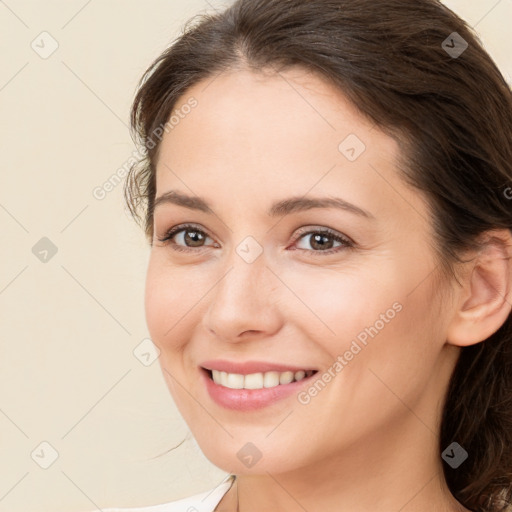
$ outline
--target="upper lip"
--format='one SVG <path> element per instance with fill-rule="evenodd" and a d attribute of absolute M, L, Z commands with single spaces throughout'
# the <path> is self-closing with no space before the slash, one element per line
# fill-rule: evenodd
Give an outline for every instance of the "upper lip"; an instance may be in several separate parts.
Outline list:
<path fill-rule="evenodd" d="M 210 360 L 202 362 L 200 366 L 208 370 L 215 370 L 244 375 L 255 373 L 263 373 L 271 371 L 284 372 L 289 371 L 296 372 L 302 370 L 317 370 L 308 366 L 309 365 L 300 366 L 260 361 L 255 361 L 237 362 L 218 359 L 220 360 Z"/>

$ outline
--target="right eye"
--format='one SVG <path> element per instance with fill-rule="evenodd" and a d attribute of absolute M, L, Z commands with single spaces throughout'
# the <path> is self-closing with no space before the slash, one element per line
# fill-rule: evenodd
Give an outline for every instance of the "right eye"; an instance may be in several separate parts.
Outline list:
<path fill-rule="evenodd" d="M 201 249 L 206 246 L 200 245 L 196 245 L 188 246 L 187 243 L 194 244 L 199 244 L 209 237 L 204 231 L 199 229 L 195 226 L 190 224 L 175 226 L 168 230 L 162 238 L 158 238 L 159 241 L 167 245 L 168 244 L 173 250 L 189 252 L 197 248 Z M 175 238 L 180 239 L 183 245 L 181 245 L 172 240 Z"/>

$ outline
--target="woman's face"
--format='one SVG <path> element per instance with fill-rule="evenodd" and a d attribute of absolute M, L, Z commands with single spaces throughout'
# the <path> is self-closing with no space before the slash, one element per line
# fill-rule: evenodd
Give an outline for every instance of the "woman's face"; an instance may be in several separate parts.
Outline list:
<path fill-rule="evenodd" d="M 440 289 L 435 284 L 437 262 L 433 253 L 431 221 L 424 198 L 400 180 L 397 169 L 398 145 L 359 114 L 343 95 L 320 79 L 295 68 L 274 76 L 237 71 L 210 78 L 188 90 L 176 105 L 173 121 L 162 139 L 158 161 L 154 235 L 146 283 L 146 318 L 152 339 L 159 348 L 162 371 L 175 402 L 206 456 L 217 466 L 236 473 L 282 472 L 344 459 L 363 450 L 371 459 L 395 456 L 397 439 L 407 457 L 421 443 L 434 445 L 442 398 L 459 349 L 445 343 L 451 308 L 440 308 Z M 221 377 L 224 385 L 215 383 L 205 368 L 232 373 Z M 171 228 L 192 224 L 165 242 L 160 242 Z M 187 202 L 173 201 L 171 192 L 192 198 Z M 197 207 L 198 197 L 211 208 Z"/>

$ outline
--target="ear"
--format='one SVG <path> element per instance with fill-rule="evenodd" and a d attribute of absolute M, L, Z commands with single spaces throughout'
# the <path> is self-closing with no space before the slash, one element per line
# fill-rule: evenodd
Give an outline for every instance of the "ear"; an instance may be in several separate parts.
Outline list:
<path fill-rule="evenodd" d="M 485 340 L 499 329 L 507 319 L 512 309 L 512 234 L 509 229 L 486 231 L 480 238 L 484 243 L 483 247 L 478 251 L 475 258 L 471 260 L 469 271 L 465 274 L 463 283 L 459 293 L 454 316 L 448 328 L 446 340 L 448 344 L 459 346 L 469 346 Z"/>

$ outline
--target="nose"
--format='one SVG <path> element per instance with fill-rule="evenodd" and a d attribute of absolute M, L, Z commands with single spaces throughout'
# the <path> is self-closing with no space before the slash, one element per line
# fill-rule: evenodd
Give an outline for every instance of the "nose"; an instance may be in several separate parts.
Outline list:
<path fill-rule="evenodd" d="M 282 324 L 281 312 L 278 306 L 279 301 L 277 295 L 282 284 L 266 265 L 266 261 L 262 253 L 255 261 L 248 263 L 235 253 L 229 263 L 209 294 L 209 305 L 203 317 L 203 324 L 206 329 L 220 340 L 234 343 L 256 337 L 267 338 L 275 334 Z"/>

